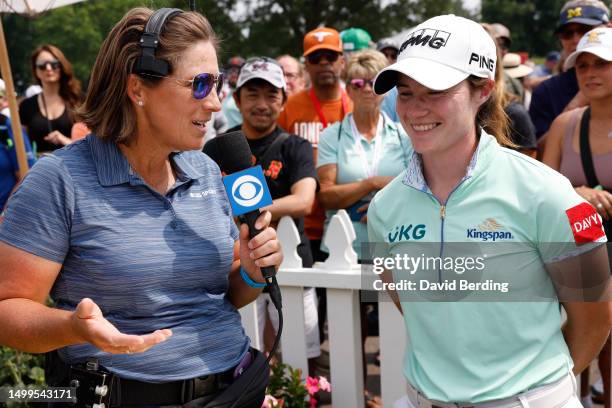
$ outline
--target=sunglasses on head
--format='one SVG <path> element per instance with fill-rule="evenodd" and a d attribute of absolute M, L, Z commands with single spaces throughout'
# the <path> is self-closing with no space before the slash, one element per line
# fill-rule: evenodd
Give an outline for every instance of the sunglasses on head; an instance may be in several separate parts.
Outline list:
<path fill-rule="evenodd" d="M 569 40 L 573 38 L 573 37 L 577 35 L 581 37 L 593 28 L 594 27 L 586 26 L 578 26 L 580 27 L 576 27 L 573 29 L 564 29 L 558 32 L 560 38 L 564 40 Z"/>
<path fill-rule="evenodd" d="M 360 89 L 364 88 L 366 84 L 373 88 L 374 84 L 374 80 L 359 78 L 354 78 L 356 79 L 351 79 L 349 83 L 352 87 L 356 89 Z"/>
<path fill-rule="evenodd" d="M 306 57 L 309 63 L 314 64 L 319 64 L 324 57 L 327 62 L 333 63 L 337 61 L 340 55 L 339 53 L 331 51 L 325 50 L 327 51 L 317 51 L 310 54 Z"/>
<path fill-rule="evenodd" d="M 60 62 L 57 60 L 51 60 L 47 61 L 43 61 L 35 64 L 37 69 L 41 70 L 45 70 L 49 65 L 53 71 L 57 69 L 60 68 Z"/>
<path fill-rule="evenodd" d="M 183 86 L 191 88 L 193 99 L 200 100 L 206 98 L 214 88 L 218 96 L 220 94 L 224 81 L 224 76 L 221 72 L 217 75 L 206 73 L 201 73 L 194 76 L 193 80 L 188 80 L 167 76 L 162 76 L 150 74 L 144 74 L 142 75 L 165 79 L 172 79 Z"/>

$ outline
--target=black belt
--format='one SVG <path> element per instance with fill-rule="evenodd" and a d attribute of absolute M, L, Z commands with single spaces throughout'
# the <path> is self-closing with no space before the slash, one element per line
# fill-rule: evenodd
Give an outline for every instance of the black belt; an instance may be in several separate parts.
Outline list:
<path fill-rule="evenodd" d="M 233 368 L 222 373 L 209 375 L 197 378 L 163 383 L 154 383 L 125 379 L 115 376 L 113 379 L 111 402 L 111 406 L 148 405 L 182 405 L 194 399 L 209 395 L 213 395 L 225 389 L 232 383 L 234 368 Z"/>

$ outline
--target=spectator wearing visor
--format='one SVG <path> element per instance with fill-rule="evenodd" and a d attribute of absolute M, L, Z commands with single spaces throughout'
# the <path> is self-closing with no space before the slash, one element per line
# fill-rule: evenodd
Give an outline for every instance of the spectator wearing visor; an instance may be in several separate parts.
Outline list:
<path fill-rule="evenodd" d="M 551 126 L 543 157 L 543 162 L 565 175 L 570 181 L 578 194 L 593 205 L 603 219 L 606 232 L 612 231 L 612 131 L 612 54 L 612 28 L 600 27 L 586 33 L 580 41 L 575 52 L 566 59 L 565 64 L 567 68 L 575 68 L 580 90 L 588 102 L 588 108 L 584 107 L 565 112 L 556 118 Z M 609 408 L 610 382 L 610 342 L 609 338 L 598 358 L 600 371 L 603 379 L 605 408 Z M 586 369 L 581 378 L 581 393 L 584 407 L 590 406 L 589 373 Z"/>
<path fill-rule="evenodd" d="M 241 69 L 233 96 L 243 118 L 242 125 L 228 130 L 233 131 L 241 130 L 248 142 L 256 165 L 261 165 L 274 203 L 264 209 L 272 213 L 272 226 L 276 227 L 280 217 L 291 216 L 300 236 L 300 243 L 297 248 L 298 255 L 302 258 L 302 265 L 310 268 L 313 264 L 312 254 L 304 228 L 304 216 L 309 214 L 314 203 L 317 180 L 313 157 L 312 147 L 308 141 L 296 135 L 286 132 L 275 123 L 287 100 L 286 87 L 283 70 L 276 60 L 266 57 L 249 58 Z M 304 288 L 304 315 L 307 353 L 311 375 L 314 375 L 314 359 L 320 355 L 320 347 L 315 288 Z M 264 292 L 257 300 L 257 305 L 260 333 L 268 352 L 271 348 L 274 332 L 278 330 L 277 312 L 268 294 Z M 221 162 L 214 138 L 204 146 L 204 152 L 217 162 Z M 268 315 L 273 326 L 272 336 L 264 336 L 264 328 Z"/>
<path fill-rule="evenodd" d="M 407 170 L 376 194 L 367 210 L 370 243 L 379 243 L 373 260 L 424 256 L 435 261 L 433 265 L 406 269 L 400 261 L 388 270 L 379 270 L 382 282 L 403 283 L 388 292 L 403 315 L 408 338 L 403 369 L 408 383 L 405 407 L 538 408 L 581 408 L 574 375 L 584 370 L 599 351 L 610 330 L 610 278 L 605 246 L 606 236 L 594 208 L 579 196 L 563 176 L 529 157 L 502 146 L 513 146 L 506 134 L 506 118 L 494 85 L 497 57 L 495 42 L 477 22 L 449 14 L 430 19 L 413 29 L 397 62 L 378 73 L 373 89 L 378 95 L 398 86 L 397 111 L 414 149 Z M 601 289 L 594 298 L 580 298 L 585 286 L 566 288 L 562 283 L 580 272 L 580 279 L 596 274 Z M 439 267 L 450 258 L 464 261 L 467 254 L 483 258 L 483 267 L 470 270 L 457 269 L 458 264 Z M 463 278 L 473 282 L 506 282 L 512 290 L 506 293 L 481 287 L 460 289 Z M 423 32 L 439 32 L 438 47 L 423 46 L 411 40 Z M 485 236 L 475 231 L 508 231 L 503 242 L 485 244 Z M 419 227 L 410 234 L 398 233 L 400 226 Z M 596 221 L 583 231 L 581 222 L 590 216 Z M 565 326 L 561 323 L 560 302 L 568 314 Z M 582 261 L 594 261 L 581 271 L 576 265 Z M 410 290 L 406 280 L 415 282 L 417 290 Z M 431 283 L 439 283 L 441 290 L 429 288 Z M 605 295 L 600 303 L 587 301 Z"/>
<path fill-rule="evenodd" d="M 562 112 L 585 106 L 586 101 L 583 95 L 579 92 L 578 85 L 574 68 L 569 68 L 543 82 L 533 90 L 529 112 L 536 129 L 536 133 L 539 143 L 543 143 L 542 137 L 547 133 L 552 122 Z M 558 24 L 555 33 L 562 46 L 562 61 L 575 51 L 580 38 L 587 32 L 596 27 L 609 25 L 609 8 L 601 0 L 573 0 L 566 3 L 561 10 Z"/>

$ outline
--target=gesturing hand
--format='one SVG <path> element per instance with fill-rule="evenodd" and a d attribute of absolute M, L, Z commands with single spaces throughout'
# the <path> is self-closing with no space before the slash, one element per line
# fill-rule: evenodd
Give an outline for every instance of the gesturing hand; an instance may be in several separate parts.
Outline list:
<path fill-rule="evenodd" d="M 153 346 L 166 340 L 172 335 L 172 331 L 168 329 L 157 330 L 152 333 L 141 335 L 129 335 L 121 333 L 115 326 L 105 319 L 98 305 L 88 298 L 83 298 L 72 315 L 72 324 L 76 332 L 84 341 L 93 345 L 102 351 L 115 354 L 126 354 L 144 352 Z"/>

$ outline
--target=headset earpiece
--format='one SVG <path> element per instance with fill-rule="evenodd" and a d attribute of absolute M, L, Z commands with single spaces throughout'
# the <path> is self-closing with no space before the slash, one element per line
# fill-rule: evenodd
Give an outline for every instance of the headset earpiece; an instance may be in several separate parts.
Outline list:
<path fill-rule="evenodd" d="M 139 44 L 142 50 L 142 54 L 138 58 L 135 63 L 133 69 L 133 74 L 148 74 L 156 76 L 168 76 L 170 67 L 167 61 L 156 58 L 155 53 L 159 43 L 159 38 L 162 30 L 167 20 L 175 15 L 184 12 L 176 8 L 161 8 L 154 13 L 148 20 L 141 38 Z"/>

